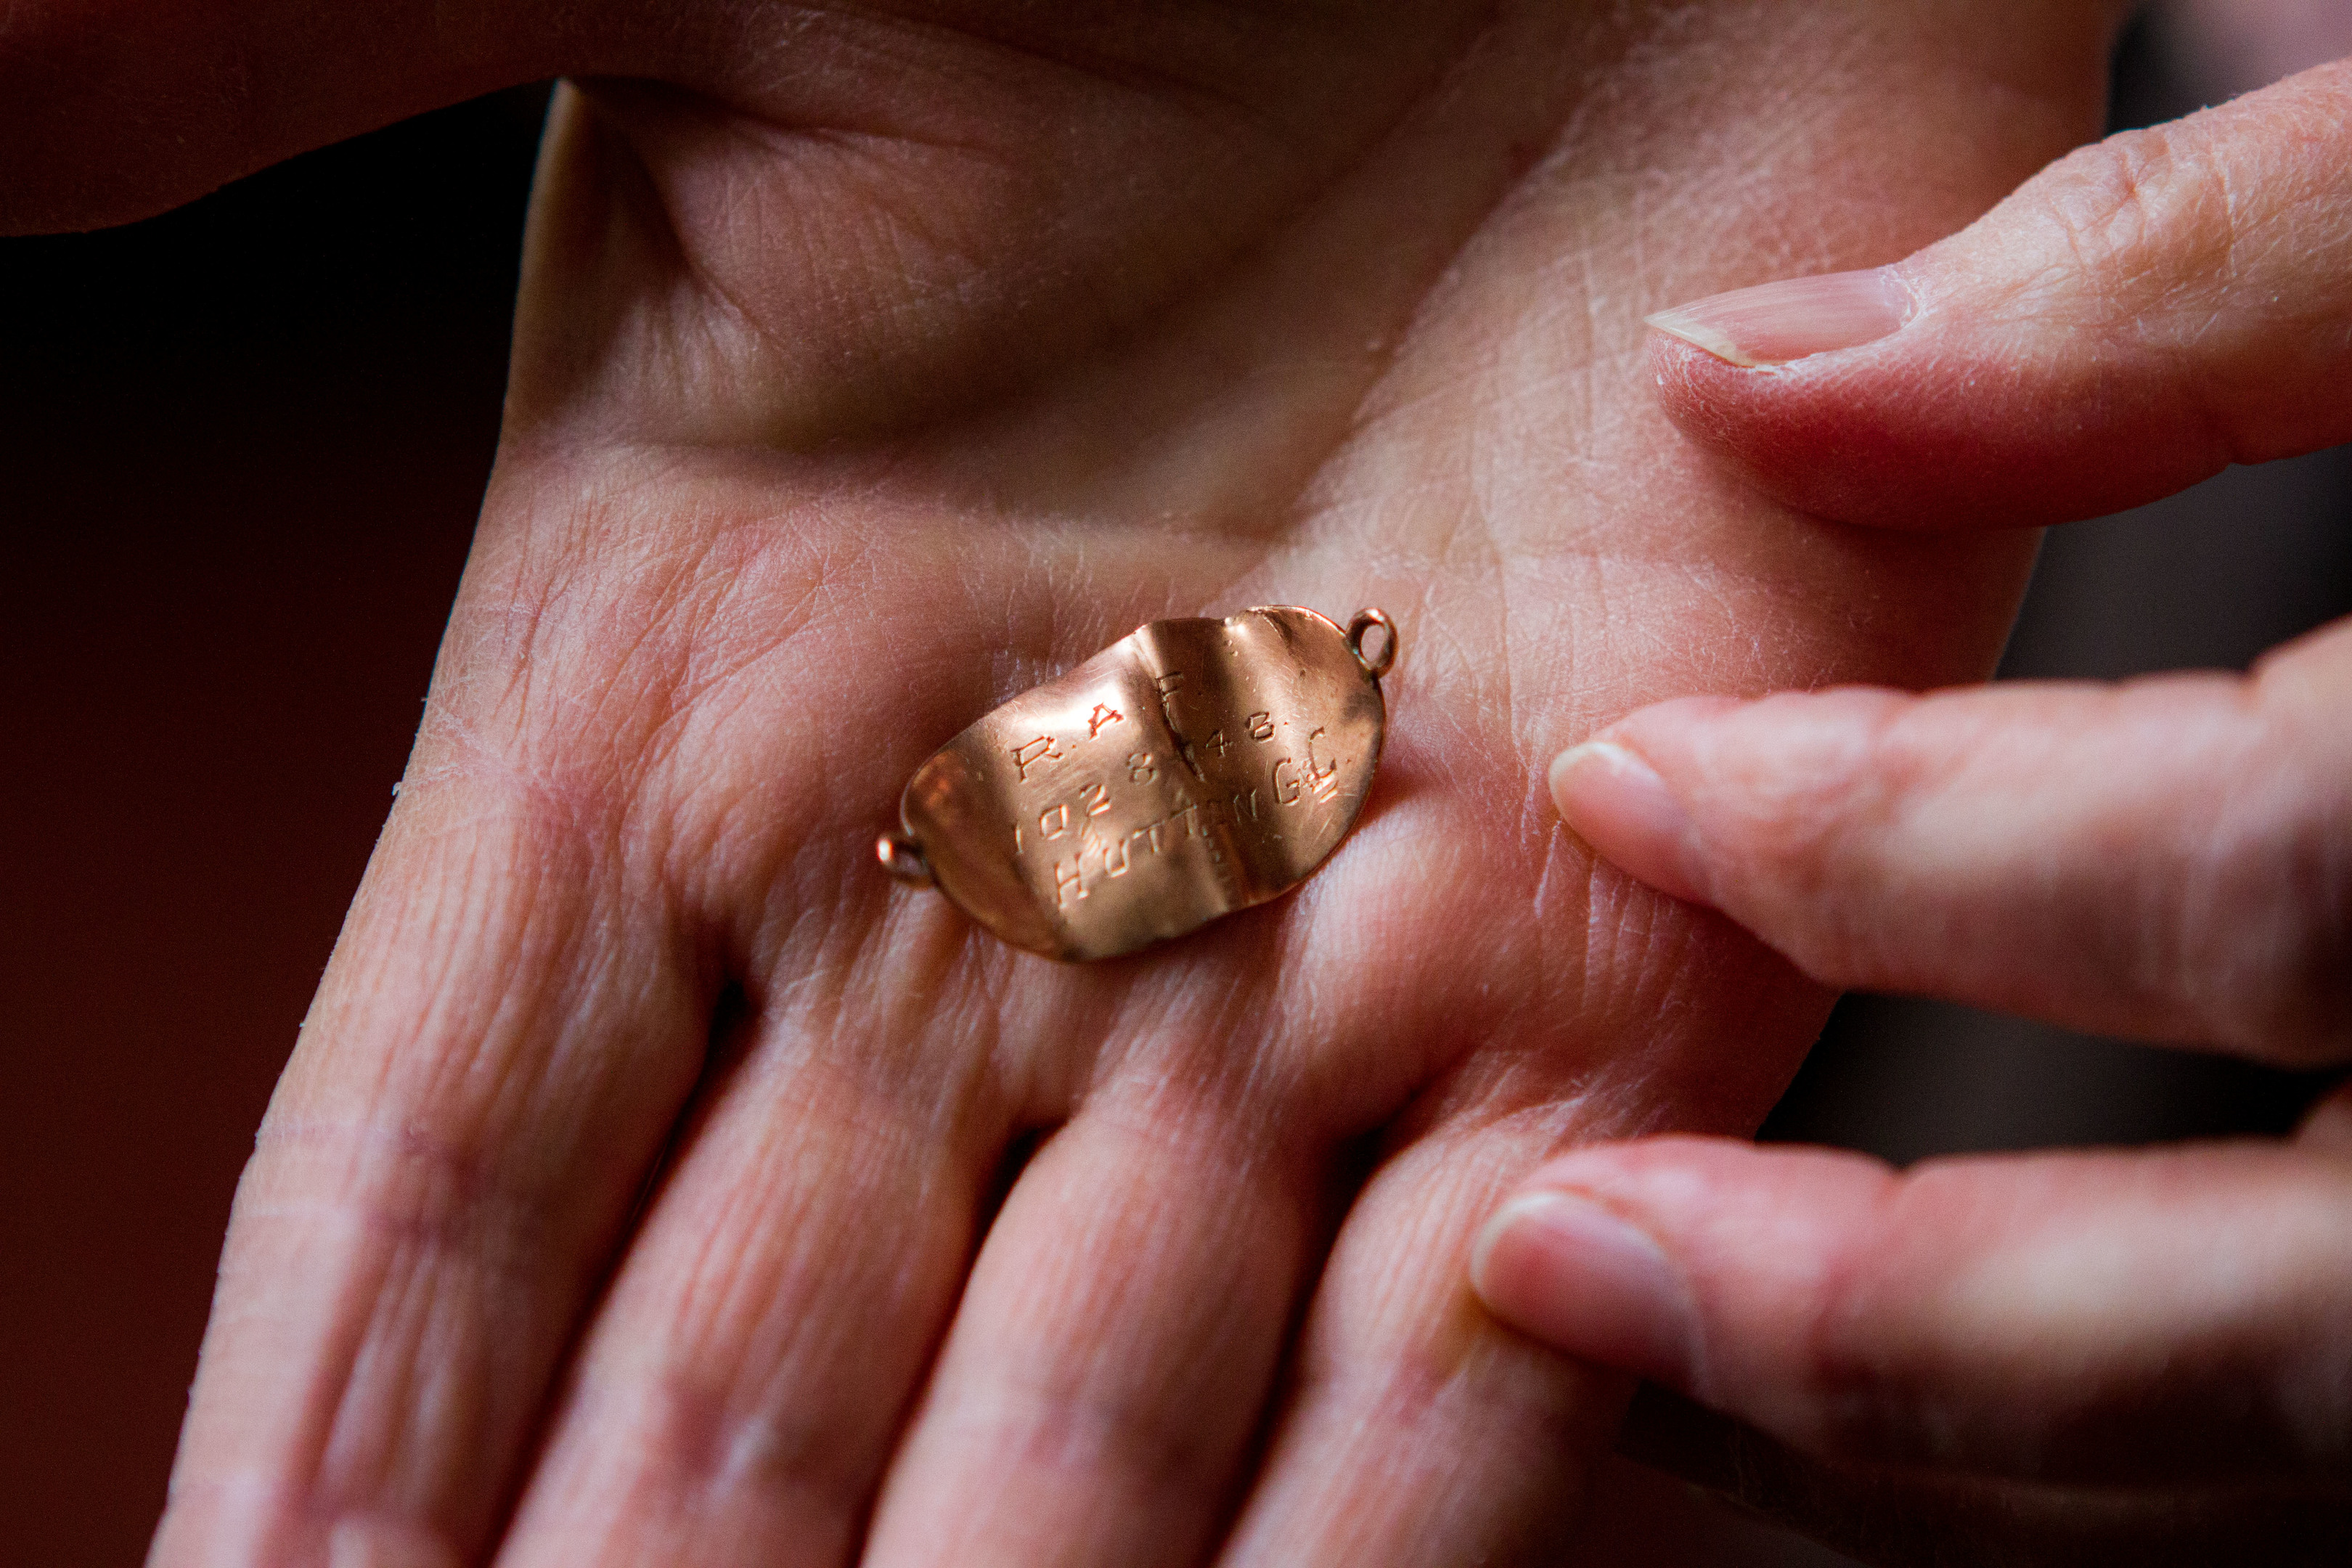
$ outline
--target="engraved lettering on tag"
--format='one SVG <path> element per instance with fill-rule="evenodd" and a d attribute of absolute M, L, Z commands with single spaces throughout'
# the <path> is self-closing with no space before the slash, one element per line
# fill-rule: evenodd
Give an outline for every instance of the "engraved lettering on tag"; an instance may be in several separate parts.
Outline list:
<path fill-rule="evenodd" d="M 1025 782 L 1027 768 L 1041 761 L 1057 759 L 1063 755 L 1056 746 L 1053 737 L 1041 735 L 1033 740 L 1020 743 L 1011 749 L 1020 782 Z"/>
<path fill-rule="evenodd" d="M 1009 942 L 1060 959 L 1105 958 L 1179 936 L 1208 921 L 1281 896 L 1330 855 L 1353 824 L 1380 757 L 1385 716 L 1379 679 L 1391 658 L 1366 658 L 1362 629 L 1389 624 L 1369 613 L 1345 626 L 1302 608 L 1273 605 L 1216 618 L 1155 621 L 1045 684 L 978 718 L 916 773 L 900 800 L 903 829 L 881 847 L 883 867 L 909 883 L 922 879 Z"/>
<path fill-rule="evenodd" d="M 1201 803 L 1198 816 L 1198 832 L 1208 846 L 1208 856 L 1213 864 L 1223 864 L 1224 860 L 1223 847 L 1213 830 L 1224 817 L 1226 802 L 1212 799 Z"/>
<path fill-rule="evenodd" d="M 1326 765 L 1318 766 L 1314 754 L 1314 742 L 1327 734 L 1323 728 L 1318 727 L 1308 735 L 1307 742 L 1307 772 L 1309 783 L 1318 801 L 1327 803 L 1337 795 L 1339 788 L 1337 777 L 1339 763 L 1335 760 Z"/>

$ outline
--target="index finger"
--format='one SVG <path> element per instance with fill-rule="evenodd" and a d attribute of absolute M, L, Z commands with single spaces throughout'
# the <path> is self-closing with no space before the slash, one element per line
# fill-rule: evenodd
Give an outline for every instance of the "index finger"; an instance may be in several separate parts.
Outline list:
<path fill-rule="evenodd" d="M 1693 699 L 1643 710 L 1554 764 L 1552 786 L 1570 825 L 1624 868 L 1676 896 L 1720 908 L 1824 982 L 1946 998 L 2094 1031 L 2224 1047 L 2258 1058 L 2308 1063 L 2339 1060 L 2352 1042 L 2352 746 L 2341 718 L 2352 695 L 2352 626 L 2342 626 L 2275 654 L 2253 677 L 2176 677 L 2107 688 L 2031 683 L 1914 697 L 1880 689 L 1782 695 L 1747 704 Z"/>

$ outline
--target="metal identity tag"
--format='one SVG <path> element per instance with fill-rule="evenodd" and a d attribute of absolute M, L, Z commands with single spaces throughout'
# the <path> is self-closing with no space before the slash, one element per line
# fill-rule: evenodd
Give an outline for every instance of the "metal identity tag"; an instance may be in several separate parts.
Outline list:
<path fill-rule="evenodd" d="M 1091 960 L 1125 954 L 1279 896 L 1315 871 L 1358 818 L 1383 745 L 1386 710 L 1379 682 L 1398 653 L 1394 624 L 1379 609 L 1361 610 L 1345 629 L 1311 609 L 1261 606 L 1222 618 L 1150 622 L 1061 678 L 1029 690 L 979 720 L 927 761 L 905 787 L 901 834 L 883 836 L 877 849 L 884 868 L 905 882 L 937 887 L 970 916 L 1006 942 L 1061 960 Z M 1365 652 L 1366 633 L 1382 633 L 1376 653 Z"/>

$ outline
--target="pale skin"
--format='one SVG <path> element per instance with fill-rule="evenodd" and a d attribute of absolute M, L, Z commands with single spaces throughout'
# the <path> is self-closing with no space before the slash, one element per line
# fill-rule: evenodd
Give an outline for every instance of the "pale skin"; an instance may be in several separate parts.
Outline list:
<path fill-rule="evenodd" d="M 2027 537 L 1904 535 L 1811 520 L 1750 488 L 1675 432 L 1652 395 L 1641 315 L 1725 287 L 1891 260 L 1958 227 L 2097 126 L 2109 7 L 2029 3 L 1475 6 L 704 9 L 646 24 L 595 9 L 392 10 L 324 20 L 245 7 L 18 7 L 0 45 L 1 218 L 21 229 L 123 220 L 317 142 L 503 82 L 563 72 L 532 216 L 504 440 L 410 769 L 242 1182 L 154 1563 L 1253 1563 L 1540 1561 L 1565 1535 L 1629 1387 L 1496 1325 L 1465 1283 L 1470 1237 L 1510 1186 L 1562 1147 L 1640 1132 L 1752 1129 L 1814 1034 L 1831 994 L 1731 922 L 1609 870 L 1559 822 L 1542 772 L 1562 747 L 1656 699 L 1862 681 L 1925 688 L 1985 673 L 2027 570 Z M 1069 969 L 1015 953 L 875 871 L 870 847 L 910 769 L 976 715 L 1149 619 L 1273 603 L 1388 609 L 1402 631 L 1387 761 L 1354 838 L 1297 894 L 1143 958 Z"/>
<path fill-rule="evenodd" d="M 1861 1156 L 1675 1136 L 1586 1149 L 1553 1160 L 1507 1203 L 1483 1236 L 1473 1274 L 1496 1310 L 1549 1343 L 1653 1377 L 1748 1425 L 1751 1468 L 1780 1474 L 1762 1500 L 1884 1562 L 1959 1549 L 2005 1561 L 2338 1562 L 2352 1533 L 2352 1089 L 2336 1089 L 2289 1140 L 1931 1162 L 1899 1173 Z M 2352 623 L 2337 622 L 2268 655 L 2251 672 L 1912 694 L 1882 689 L 1673 700 L 1631 714 L 1557 761 L 1550 780 L 1565 817 L 1587 841 L 1651 885 L 1731 915 L 1823 982 L 1945 996 L 2067 1025 L 2314 1069 L 2352 1065 Z M 1901 308 L 1881 311 L 1885 276 L 1732 295 L 1671 315 L 1654 352 L 1675 420 L 1760 489 L 1797 506 L 1890 527 L 2059 520 L 2158 496 L 2231 460 L 2259 461 L 2352 439 L 2352 60 L 2068 159 L 1968 232 L 1894 267 Z"/>

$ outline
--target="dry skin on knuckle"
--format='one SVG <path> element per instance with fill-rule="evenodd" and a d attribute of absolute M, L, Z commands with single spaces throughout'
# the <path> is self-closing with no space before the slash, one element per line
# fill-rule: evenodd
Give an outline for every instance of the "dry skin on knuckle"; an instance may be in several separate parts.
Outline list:
<path fill-rule="evenodd" d="M 2225 273 L 2233 236 L 2231 203 L 2220 170 L 2198 132 L 2161 126 L 2124 132 L 2070 154 L 2040 179 L 2039 200 L 2027 209 L 2031 248 L 2038 266 L 2025 287 L 2031 296 L 2047 289 L 2063 296 L 2086 289 L 2097 312 L 2095 323 L 2113 330 L 2137 329 L 2180 308 L 2183 289 Z"/>
<path fill-rule="evenodd" d="M 2012 219 L 1996 216 L 1994 255 L 2007 258 L 1993 309 L 2022 327 L 2067 321 L 2066 370 L 2094 404 L 2151 395 L 2213 461 L 2259 462 L 2326 443 L 2337 426 L 2281 390 L 2306 384 L 2344 352 L 2342 261 L 2352 245 L 2342 173 L 2341 92 L 2273 89 L 2181 122 L 2121 133 L 2069 155 L 2029 187 L 2037 196 Z"/>

